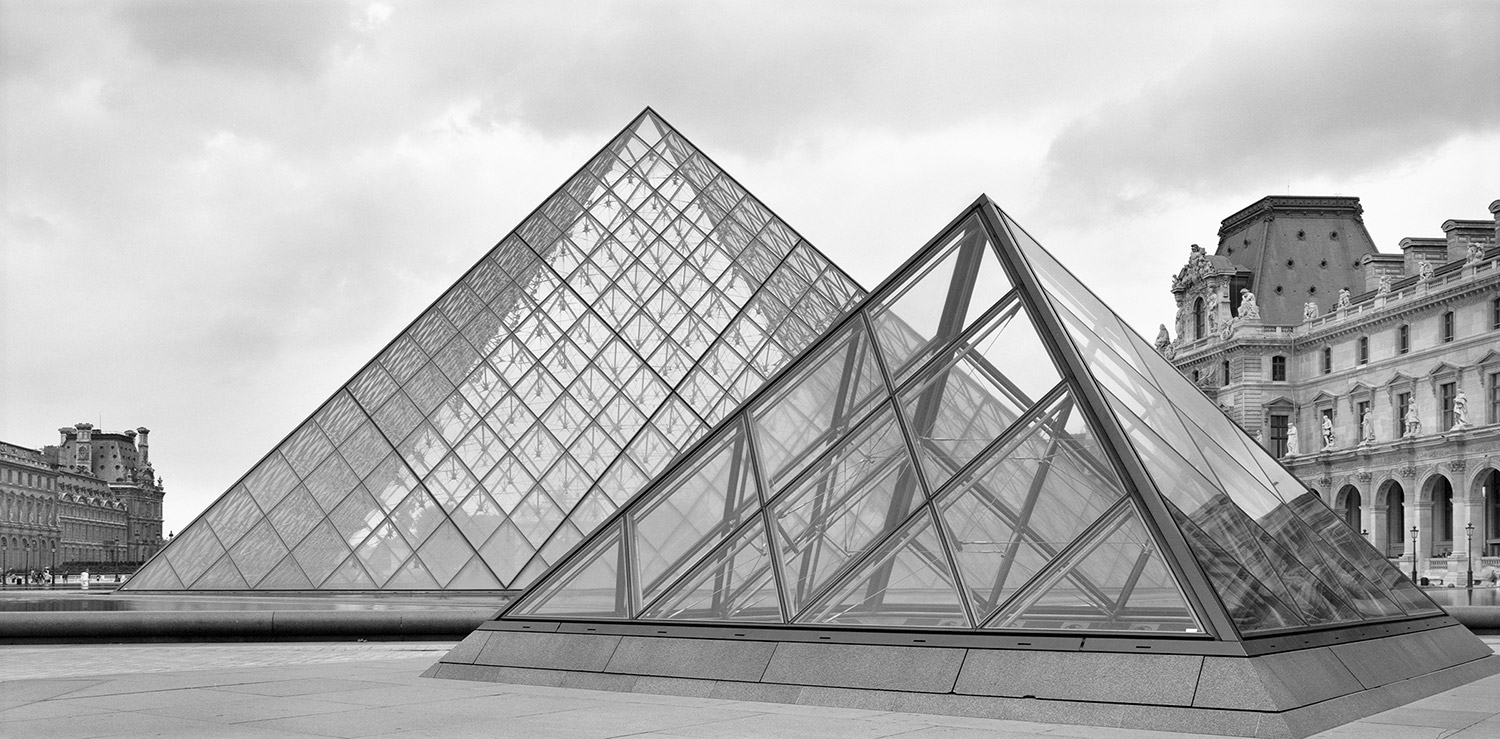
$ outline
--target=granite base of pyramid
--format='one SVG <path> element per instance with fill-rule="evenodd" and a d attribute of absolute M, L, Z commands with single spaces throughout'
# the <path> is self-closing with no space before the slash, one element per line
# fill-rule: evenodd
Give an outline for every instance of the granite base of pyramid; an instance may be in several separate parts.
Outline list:
<path fill-rule="evenodd" d="M 1082 636 L 1010 636 L 982 641 L 940 635 L 730 627 L 696 627 L 491 621 L 475 631 L 423 675 L 427 677 L 603 690 L 1254 737 L 1304 737 L 1500 672 L 1500 656 L 1451 617 L 1427 620 L 1244 642 L 1240 645 L 1184 642 L 1179 649 L 1158 640 Z"/>

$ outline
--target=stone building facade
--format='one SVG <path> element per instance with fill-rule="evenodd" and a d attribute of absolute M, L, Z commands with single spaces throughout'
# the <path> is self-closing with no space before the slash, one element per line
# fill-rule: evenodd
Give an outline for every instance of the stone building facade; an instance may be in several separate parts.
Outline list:
<path fill-rule="evenodd" d="M 1500 199 L 1490 204 L 1490 220 L 1450 220 L 1442 224 L 1443 238 L 1403 238 L 1398 253 L 1379 253 L 1365 230 L 1357 197 L 1266 197 L 1222 221 L 1214 254 L 1193 245 L 1189 261 L 1171 281 L 1177 308 L 1176 339 L 1161 326 L 1156 345 L 1181 370 L 1379 549 L 1425 577 L 1461 584 L 1470 563 L 1476 572 L 1500 565 L 1500 326 Z"/>
<path fill-rule="evenodd" d="M 141 562 L 163 546 L 162 521 L 163 487 L 149 461 L 148 428 L 103 433 L 84 423 L 60 430 L 60 444 L 37 450 L 0 441 L 0 554 L 0 568 L 18 575 L 81 562 Z"/>

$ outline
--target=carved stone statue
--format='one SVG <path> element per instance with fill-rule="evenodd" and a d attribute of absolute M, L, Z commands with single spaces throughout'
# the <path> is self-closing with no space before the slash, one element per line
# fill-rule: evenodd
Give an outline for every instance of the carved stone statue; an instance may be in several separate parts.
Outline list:
<path fill-rule="evenodd" d="M 1453 412 L 1454 424 L 1451 430 L 1462 430 L 1468 428 L 1470 424 L 1467 417 L 1467 398 L 1463 391 L 1459 389 L 1453 401 Z"/>
<path fill-rule="evenodd" d="M 1390 275 L 1381 275 L 1379 278 L 1377 288 L 1377 295 L 1384 296 L 1389 295 L 1392 290 L 1392 283 L 1393 281 Z"/>
<path fill-rule="evenodd" d="M 1471 243 L 1467 248 L 1466 264 L 1473 265 L 1483 261 L 1485 251 L 1483 246 Z"/>
<path fill-rule="evenodd" d="M 1405 431 L 1402 438 L 1411 438 L 1420 434 L 1420 422 L 1415 403 L 1412 403 L 1408 408 L 1407 412 L 1404 419 Z"/>
<path fill-rule="evenodd" d="M 1325 415 L 1322 419 L 1322 432 L 1324 443 L 1323 450 L 1332 449 L 1335 442 L 1335 434 L 1331 416 Z"/>
<path fill-rule="evenodd" d="M 1159 331 L 1154 343 L 1155 349 L 1160 353 L 1165 354 L 1167 349 L 1171 344 L 1170 334 L 1165 324 L 1159 324 Z"/>
<path fill-rule="evenodd" d="M 1361 421 L 1361 443 L 1367 444 L 1375 442 L 1375 432 L 1372 414 L 1366 413 Z"/>
<path fill-rule="evenodd" d="M 1299 443 L 1298 429 L 1295 423 L 1288 424 L 1287 435 L 1287 449 L 1285 457 L 1290 457 L 1294 456 L 1298 453 L 1300 444 Z"/>
<path fill-rule="evenodd" d="M 1319 311 L 1317 303 L 1314 301 L 1308 301 L 1304 306 L 1303 317 L 1304 321 L 1313 320 L 1319 317 Z"/>
<path fill-rule="evenodd" d="M 1237 320 L 1231 317 L 1226 319 L 1221 325 L 1220 330 L 1221 339 L 1227 341 L 1232 337 Z"/>
<path fill-rule="evenodd" d="M 1260 320 L 1261 316 L 1256 297 L 1254 293 L 1245 288 L 1241 288 L 1240 293 L 1241 298 L 1240 309 L 1240 318 L 1247 320 Z"/>
<path fill-rule="evenodd" d="M 1434 270 L 1430 263 L 1431 262 L 1424 261 L 1420 263 L 1418 273 L 1418 283 L 1426 283 L 1430 281 L 1433 275 Z"/>
<path fill-rule="evenodd" d="M 1350 290 L 1347 288 L 1340 288 L 1337 300 L 1337 307 L 1342 310 L 1346 310 L 1352 306 L 1352 300 Z"/>
<path fill-rule="evenodd" d="M 1191 273 L 1200 279 L 1204 279 L 1210 276 L 1212 272 L 1212 266 L 1204 249 L 1197 244 L 1192 244 L 1190 248 L 1189 268 Z"/>

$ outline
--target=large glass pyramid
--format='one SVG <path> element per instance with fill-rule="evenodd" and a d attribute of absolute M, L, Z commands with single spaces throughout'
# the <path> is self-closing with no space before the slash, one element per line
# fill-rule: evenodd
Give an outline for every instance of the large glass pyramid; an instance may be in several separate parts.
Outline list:
<path fill-rule="evenodd" d="M 496 590 L 523 587 L 548 568 L 817 337 L 863 295 L 863 290 L 648 108 L 355 376 L 129 581 L 126 590 Z"/>
<path fill-rule="evenodd" d="M 1442 612 L 1153 350 L 988 199 L 981 199 L 788 367 L 502 613 L 501 621 L 525 620 L 710 624 L 995 632 L 1075 630 L 1237 641 L 1244 636 L 1431 616 Z"/>

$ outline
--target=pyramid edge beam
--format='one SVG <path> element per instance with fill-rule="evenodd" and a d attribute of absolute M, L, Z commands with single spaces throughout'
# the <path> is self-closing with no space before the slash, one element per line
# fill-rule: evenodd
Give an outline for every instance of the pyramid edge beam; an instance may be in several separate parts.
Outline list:
<path fill-rule="evenodd" d="M 535 217 L 546 217 L 543 208 L 592 165 L 599 156 L 613 147 L 621 138 L 629 135 L 648 117 L 654 118 L 693 146 L 694 150 L 718 169 L 721 175 L 731 180 L 797 236 L 800 242 L 805 243 L 831 267 L 867 296 L 872 292 L 813 244 L 716 161 L 684 135 L 651 106 L 647 105 L 583 163 L 564 178 L 561 183 L 546 195 L 494 244 L 485 249 L 475 261 L 424 307 L 385 344 L 380 346 L 367 362 L 363 363 L 326 398 L 279 439 L 182 528 L 183 532 L 205 520 L 206 516 L 221 499 L 243 483 L 262 464 L 274 454 L 301 429 L 373 364 L 435 308 L 452 289 L 480 267 L 489 254 L 513 236 L 535 254 L 537 250 L 520 233 L 522 227 Z M 242 590 L 197 590 L 187 587 L 171 590 L 133 589 L 128 579 L 120 588 L 121 592 L 220 595 L 228 593 L 263 593 L 274 594 L 329 593 L 348 595 L 364 593 L 402 593 L 416 595 L 427 593 L 496 594 L 509 596 L 514 603 L 527 588 L 504 588 L 497 590 L 404 590 L 366 589 L 334 590 L 319 588 L 308 590 L 260 590 L 253 588 Z M 159 558 L 170 567 L 164 555 L 171 543 L 169 542 L 139 566 L 133 575 L 143 571 Z M 860 300 L 835 319 L 840 326 L 864 299 Z M 369 411 L 356 401 L 355 406 L 366 421 L 375 424 Z M 675 464 L 676 458 L 647 484 L 646 488 Z M 589 537 L 574 544 L 574 550 L 583 545 Z M 686 450 L 678 456 L 686 457 Z"/>
<path fill-rule="evenodd" d="M 1045 324 L 1039 335 L 1057 360 L 1069 370 L 1068 380 L 1079 392 L 1079 405 L 1094 427 L 1107 437 L 1106 451 L 1146 513 L 1142 518 L 1154 540 L 1162 546 L 1164 558 L 1182 587 L 1184 595 L 1217 639 L 1239 641 L 1241 637 L 1227 609 L 1219 599 L 1204 571 L 1189 549 L 1186 539 L 1173 522 L 1159 491 L 1136 455 L 1125 451 L 1132 447 L 1119 422 L 1110 412 L 1097 383 L 1092 380 L 1083 360 L 1049 301 L 1033 299 L 1045 295 L 1038 279 L 1004 223 L 1000 207 L 986 196 L 982 196 L 981 217 L 1004 257 L 1013 266 L 1023 300 L 1031 304 L 1033 315 Z"/>

